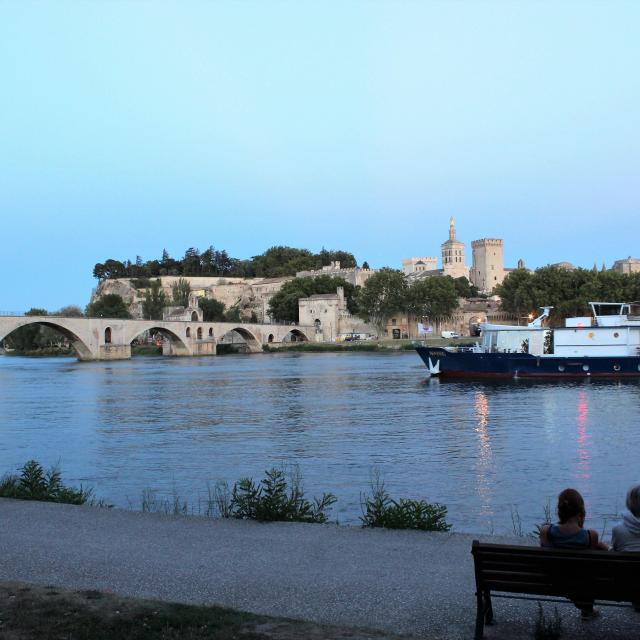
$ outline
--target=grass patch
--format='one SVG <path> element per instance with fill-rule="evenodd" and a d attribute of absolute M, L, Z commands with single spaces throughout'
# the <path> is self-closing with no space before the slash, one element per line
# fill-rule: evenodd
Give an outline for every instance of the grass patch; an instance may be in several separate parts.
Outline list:
<path fill-rule="evenodd" d="M 387 634 L 350 628 L 346 631 L 340 628 L 256 615 L 219 607 L 194 606 L 122 597 L 98 591 L 67 591 L 54 587 L 39 587 L 15 583 L 0 583 L 0 637 L 7 640 L 265 640 L 328 640 L 348 637 L 353 640 L 392 637 Z"/>
<path fill-rule="evenodd" d="M 132 355 L 137 356 L 161 356 L 163 352 L 162 353 L 162 348 L 152 344 L 144 344 L 140 345 L 132 345 L 131 350 Z"/>

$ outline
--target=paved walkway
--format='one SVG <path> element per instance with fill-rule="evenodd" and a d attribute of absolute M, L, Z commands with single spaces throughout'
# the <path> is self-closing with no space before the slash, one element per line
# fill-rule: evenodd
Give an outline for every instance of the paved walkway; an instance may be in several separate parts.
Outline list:
<path fill-rule="evenodd" d="M 199 604 L 216 604 L 262 614 L 297 618 L 321 623 L 364 627 L 431 638 L 472 638 L 475 613 L 473 566 L 470 551 L 472 536 L 460 534 L 426 534 L 418 532 L 370 530 L 332 525 L 271 524 L 161 515 L 0 499 L 0 580 L 12 580 L 77 589 L 109 590 L 124 595 Z M 599 620 L 582 622 L 572 605 L 559 606 L 568 637 L 629 639 L 639 637 L 640 616 L 632 611 L 604 608 Z M 537 610 L 535 604 L 496 599 L 494 609 L 498 624 L 487 629 L 486 639 L 530 637 Z M 511 539 L 492 537 L 497 541 L 515 542 Z"/>

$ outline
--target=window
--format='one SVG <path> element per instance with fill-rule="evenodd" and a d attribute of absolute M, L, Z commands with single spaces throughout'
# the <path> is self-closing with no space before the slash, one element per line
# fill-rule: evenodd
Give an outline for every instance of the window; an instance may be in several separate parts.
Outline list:
<path fill-rule="evenodd" d="M 391 323 L 392 325 L 396 325 L 396 318 L 392 318 Z"/>
<path fill-rule="evenodd" d="M 202 328 L 200 327 L 198 327 L 197 332 L 197 338 L 198 340 L 202 340 Z"/>
<path fill-rule="evenodd" d="M 112 340 L 112 332 L 110 327 L 105 328 L 104 336 L 104 340 L 105 344 L 110 344 Z"/>
<path fill-rule="evenodd" d="M 188 327 L 186 330 L 186 337 L 191 337 L 191 329 Z"/>

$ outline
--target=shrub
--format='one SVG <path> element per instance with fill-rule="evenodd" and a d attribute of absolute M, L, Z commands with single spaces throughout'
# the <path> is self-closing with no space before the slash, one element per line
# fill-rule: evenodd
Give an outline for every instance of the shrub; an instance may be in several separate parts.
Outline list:
<path fill-rule="evenodd" d="M 73 504 L 84 504 L 92 497 L 93 489 L 67 487 L 62 482 L 60 470 L 55 466 L 45 472 L 41 464 L 34 460 L 29 460 L 20 470 L 20 475 L 6 475 L 0 482 L 0 497 L 28 500 L 35 500 Z"/>
<path fill-rule="evenodd" d="M 380 527 L 398 529 L 413 529 L 425 531 L 450 531 L 451 525 L 446 522 L 447 507 L 437 503 L 431 503 L 421 500 L 401 499 L 397 501 L 390 497 L 377 473 L 371 483 L 372 496 L 364 495 L 361 499 L 362 514 L 361 519 L 363 527 Z"/>
<path fill-rule="evenodd" d="M 316 498 L 312 501 L 307 500 L 304 496 L 300 472 L 296 467 L 291 474 L 288 482 L 282 469 L 273 468 L 265 472 L 265 477 L 257 484 L 250 478 L 244 478 L 235 483 L 230 493 L 225 485 L 217 485 L 216 490 L 216 501 L 219 512 L 224 517 L 263 521 L 281 521 L 323 523 L 327 521 L 327 509 L 336 502 L 336 497 L 330 493 L 324 493 L 321 498 Z"/>
<path fill-rule="evenodd" d="M 534 636 L 534 640 L 560 640 L 563 634 L 562 622 L 557 607 L 554 607 L 554 614 L 553 618 L 548 619 L 545 617 L 542 605 L 538 602 L 538 616 L 535 627 Z"/>

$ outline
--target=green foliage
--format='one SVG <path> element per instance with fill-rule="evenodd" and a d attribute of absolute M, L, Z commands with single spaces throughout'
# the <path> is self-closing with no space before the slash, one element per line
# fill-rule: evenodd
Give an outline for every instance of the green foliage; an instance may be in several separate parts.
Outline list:
<path fill-rule="evenodd" d="M 190 282 L 184 278 L 180 278 L 171 285 L 172 299 L 172 303 L 177 306 L 187 307 L 189 302 L 189 296 L 191 292 Z"/>
<path fill-rule="evenodd" d="M 119 318 L 126 319 L 131 317 L 126 304 L 121 296 L 117 294 L 108 294 L 103 296 L 99 299 L 87 305 L 86 312 L 86 317 L 101 318 Z"/>
<path fill-rule="evenodd" d="M 463 298 L 469 298 L 478 296 L 479 292 L 476 286 L 471 284 L 469 280 L 466 277 L 462 276 L 451 280 L 453 280 L 455 286 L 456 296 Z M 445 278 L 450 278 L 450 276 L 445 276 Z"/>
<path fill-rule="evenodd" d="M 387 320 L 397 312 L 406 311 L 406 302 L 407 282 L 402 272 L 388 268 L 384 268 L 368 278 L 358 295 L 358 302 L 359 312 L 367 322 L 372 322 L 381 329 L 386 325 Z"/>
<path fill-rule="evenodd" d="M 164 306 L 167 306 L 167 298 L 161 287 L 161 282 L 159 279 L 155 279 L 145 291 L 145 297 L 142 304 L 143 316 L 147 319 L 162 319 Z"/>
<path fill-rule="evenodd" d="M 361 499 L 362 513 L 361 520 L 363 527 L 402 529 L 415 529 L 425 531 L 450 531 L 451 525 L 446 522 L 447 507 L 437 503 L 431 503 L 421 500 L 401 499 L 397 501 L 391 498 L 379 476 L 375 475 L 371 484 L 372 495 L 364 495 Z"/>
<path fill-rule="evenodd" d="M 281 288 L 271 299 L 269 305 L 269 315 L 277 321 L 292 322 L 299 321 L 299 314 L 298 299 L 317 294 L 335 293 L 338 287 L 343 287 L 348 309 L 354 314 L 356 307 L 356 287 L 347 282 L 343 279 L 326 275 L 322 275 L 315 278 L 311 277 L 297 278 L 285 283 Z"/>
<path fill-rule="evenodd" d="M 165 248 L 160 260 L 150 260 L 145 262 L 137 255 L 135 262 L 109 259 L 94 266 L 93 275 L 101 281 L 110 278 L 131 278 L 133 287 L 146 289 L 145 280 L 153 277 L 171 275 L 256 277 L 277 277 L 294 275 L 298 271 L 319 269 L 333 261 L 340 261 L 342 268 L 355 267 L 357 263 L 353 254 L 345 251 L 322 249 L 319 253 L 315 254 L 307 250 L 281 246 L 272 247 L 260 255 L 248 260 L 242 260 L 230 257 L 225 250 L 217 250 L 211 245 L 202 253 L 195 247 L 188 248 L 182 259 L 172 259 Z"/>
<path fill-rule="evenodd" d="M 612 271 L 599 271 L 580 269 L 570 270 L 552 266 L 539 268 L 533 273 L 520 269 L 511 272 L 496 289 L 496 293 L 502 298 L 502 309 L 522 317 L 530 313 L 536 314 L 539 307 L 552 305 L 551 324 L 560 324 L 565 317 L 590 314 L 588 302 L 593 301 L 615 302 L 634 301 L 640 299 L 640 273 L 622 274 Z"/>
<path fill-rule="evenodd" d="M 304 497 L 301 475 L 297 467 L 292 471 L 288 482 L 282 469 L 273 468 L 265 472 L 265 477 L 257 484 L 250 478 L 244 478 L 235 483 L 231 492 L 225 491 L 225 486 L 218 486 L 216 494 L 219 512 L 225 517 L 263 521 L 288 521 L 318 523 L 327 522 L 327 511 L 336 501 L 335 495 L 325 492 L 321 498 L 316 498 L 311 502 Z"/>
<path fill-rule="evenodd" d="M 81 487 L 77 489 L 65 486 L 62 482 L 60 470 L 54 466 L 45 472 L 41 464 L 34 460 L 29 460 L 20 470 L 20 476 L 8 475 L 0 480 L 0 497 L 27 500 L 34 500 L 74 504 L 84 504 L 91 498 L 93 490 Z"/>
<path fill-rule="evenodd" d="M 537 617 L 534 633 L 534 640 L 560 640 L 563 634 L 563 627 L 561 618 L 558 611 L 557 607 L 554 607 L 554 613 L 553 618 L 547 618 L 544 613 L 541 603 L 538 603 L 538 619 Z"/>
<path fill-rule="evenodd" d="M 409 286 L 406 292 L 406 310 L 419 318 L 427 317 L 431 321 L 440 321 L 449 318 L 457 308 L 459 295 L 457 291 L 457 281 L 448 277 L 433 277 L 417 280 Z"/>
<path fill-rule="evenodd" d="M 228 322 L 241 322 L 241 318 L 240 309 L 236 304 L 227 310 L 224 314 L 224 320 Z"/>
<path fill-rule="evenodd" d="M 73 318 L 77 318 L 84 317 L 84 313 L 80 307 L 76 305 L 67 305 L 52 313 L 51 315 L 55 316 Z"/>
<path fill-rule="evenodd" d="M 145 278 L 135 278 L 131 279 L 131 286 L 137 289 L 146 289 L 152 286 L 152 282 L 150 278 L 143 277 Z"/>
<path fill-rule="evenodd" d="M 224 312 L 225 307 L 223 303 L 213 298 L 199 298 L 199 305 L 203 312 L 203 321 L 208 322 L 223 321 L 225 317 Z"/>

